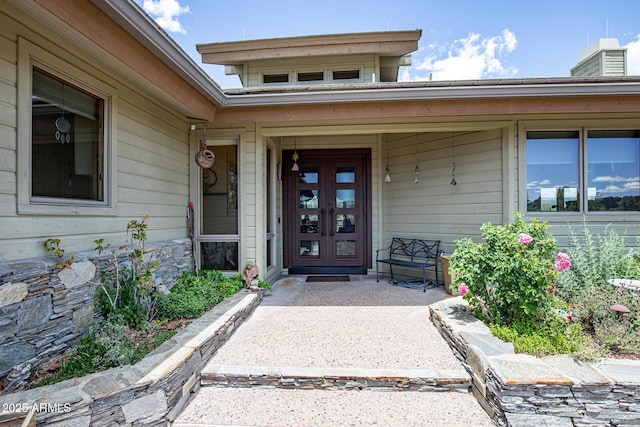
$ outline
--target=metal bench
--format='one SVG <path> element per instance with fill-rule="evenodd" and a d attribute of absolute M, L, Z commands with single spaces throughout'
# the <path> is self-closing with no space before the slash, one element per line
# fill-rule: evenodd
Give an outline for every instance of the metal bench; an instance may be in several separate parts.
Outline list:
<path fill-rule="evenodd" d="M 426 279 L 427 269 L 433 267 L 435 270 L 435 284 L 437 285 L 440 240 L 430 240 L 416 239 L 393 237 L 390 246 L 376 251 L 376 278 L 379 283 L 379 263 L 389 264 L 391 276 L 391 281 L 394 281 L 393 276 L 393 266 L 422 269 L 422 283 L 417 285 L 422 286 L 424 292 L 428 286 L 430 286 L 434 284 Z"/>

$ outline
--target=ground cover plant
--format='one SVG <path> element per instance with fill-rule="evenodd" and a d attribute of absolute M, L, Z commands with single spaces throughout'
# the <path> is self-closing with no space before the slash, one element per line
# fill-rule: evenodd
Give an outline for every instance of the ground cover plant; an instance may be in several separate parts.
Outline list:
<path fill-rule="evenodd" d="M 76 342 L 65 356 L 37 367 L 30 381 L 31 386 L 42 386 L 94 372 L 137 362 L 188 324 L 224 299 L 233 295 L 245 286 L 240 274 L 228 276 L 217 270 L 200 270 L 198 275 L 186 271 L 167 293 L 162 293 L 153 280 L 153 272 L 157 265 L 146 260 L 145 253 L 146 230 L 149 218 L 145 216 L 142 220 L 127 221 L 127 242 L 117 250 L 109 250 L 103 239 L 95 240 L 99 255 L 97 265 L 98 269 L 95 300 L 95 306 L 104 321 L 89 326 L 85 335 Z M 67 256 L 58 239 L 50 239 L 44 244 L 47 250 L 61 259 L 60 268 L 68 267 L 73 260 L 72 254 Z M 259 287 L 271 289 L 270 283 L 259 281 Z"/>

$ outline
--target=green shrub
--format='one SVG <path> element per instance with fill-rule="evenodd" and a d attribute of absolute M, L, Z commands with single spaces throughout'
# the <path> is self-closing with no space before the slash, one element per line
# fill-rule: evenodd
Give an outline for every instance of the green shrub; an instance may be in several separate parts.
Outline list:
<path fill-rule="evenodd" d="M 607 281 L 614 278 L 621 278 L 640 279 L 640 274 L 637 251 L 626 247 L 625 237 L 616 233 L 613 229 L 607 228 L 604 234 L 593 235 L 584 222 L 582 229 L 582 236 L 578 236 L 573 228 L 570 229 L 570 246 L 567 251 L 572 259 L 572 265 L 570 269 L 562 272 L 559 277 L 556 288 L 559 296 L 568 301 L 580 301 L 581 295 L 590 293 L 596 288 L 602 286 L 608 286 Z M 637 246 L 640 246 L 640 240 L 637 239 Z"/>
<path fill-rule="evenodd" d="M 451 258 L 451 269 L 456 272 L 455 284 L 478 317 L 490 323 L 506 325 L 523 318 L 533 318 L 539 321 L 544 320 L 554 302 L 553 291 L 553 284 L 558 274 L 557 268 L 567 268 L 564 264 L 559 266 L 560 261 L 568 263 L 565 254 L 557 253 L 557 245 L 552 236 L 548 233 L 549 225 L 534 218 L 529 223 L 523 220 L 522 214 L 516 213 L 514 222 L 505 226 L 486 223 L 481 227 L 484 243 L 474 243 L 469 237 L 457 241 L 457 246 Z"/>
<path fill-rule="evenodd" d="M 122 267 L 118 273 L 118 277 L 117 286 L 111 284 L 111 276 L 106 280 L 106 284 L 96 292 L 96 309 L 105 317 L 116 315 L 123 319 L 124 323 L 136 329 L 140 328 L 145 322 L 150 321 L 149 302 L 151 298 L 150 290 L 140 284 L 130 268 Z"/>
<path fill-rule="evenodd" d="M 94 372 L 128 364 L 136 363 L 176 333 L 172 330 L 161 330 L 154 334 L 152 332 L 157 329 L 157 325 L 151 324 L 146 324 L 147 331 L 153 337 L 136 343 L 128 336 L 130 329 L 121 317 L 114 315 L 101 326 L 79 339 L 71 348 L 67 354 L 66 359 L 57 371 L 52 375 L 34 382 L 34 386 L 42 386 L 56 383 L 67 379 L 79 377 Z"/>
<path fill-rule="evenodd" d="M 134 362 L 135 344 L 126 336 L 130 328 L 122 323 L 122 319 L 116 316 L 106 322 L 92 333 L 87 334 L 81 338 L 73 345 L 68 353 L 66 362 L 62 364 L 60 368 L 54 375 L 36 384 L 39 386 L 51 384 L 67 379 L 82 376 L 94 372 Z"/>
<path fill-rule="evenodd" d="M 180 281 L 172 287 L 170 293 L 159 298 L 157 308 L 159 317 L 165 319 L 192 318 L 201 316 L 208 308 L 212 307 L 222 300 L 223 298 L 217 288 L 211 283 L 200 280 L 198 281 L 191 281 L 184 283 Z"/>

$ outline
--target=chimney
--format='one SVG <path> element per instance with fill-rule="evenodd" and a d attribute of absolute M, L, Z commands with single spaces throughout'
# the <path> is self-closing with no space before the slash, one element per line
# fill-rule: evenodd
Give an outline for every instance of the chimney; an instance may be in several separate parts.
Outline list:
<path fill-rule="evenodd" d="M 613 38 L 606 38 L 598 40 L 582 51 L 579 55 L 577 65 L 571 69 L 571 77 L 578 77 L 611 76 L 625 76 L 627 73 L 627 67 L 626 62 L 627 52 L 627 48 L 621 48 L 617 39 Z"/>

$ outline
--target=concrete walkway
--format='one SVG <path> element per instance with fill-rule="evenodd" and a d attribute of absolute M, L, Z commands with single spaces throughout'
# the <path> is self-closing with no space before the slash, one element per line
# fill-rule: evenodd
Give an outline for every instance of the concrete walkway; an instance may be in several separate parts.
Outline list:
<path fill-rule="evenodd" d="M 174 427 L 199 426 L 429 426 L 492 426 L 492 421 L 469 392 L 470 377 L 430 320 L 428 305 L 448 297 L 442 287 L 425 291 L 390 285 L 367 276 L 351 276 L 351 282 L 305 283 L 306 276 L 288 276 L 277 282 L 251 317 L 235 331 L 202 372 L 202 387 L 174 423 Z"/>

